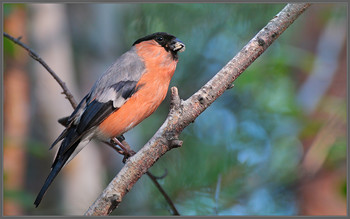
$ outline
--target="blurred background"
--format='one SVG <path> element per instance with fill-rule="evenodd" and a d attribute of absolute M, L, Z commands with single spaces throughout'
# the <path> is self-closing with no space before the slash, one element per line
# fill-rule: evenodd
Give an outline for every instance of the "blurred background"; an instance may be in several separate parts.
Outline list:
<path fill-rule="evenodd" d="M 192 123 L 184 131 L 180 137 L 184 142 L 183 146 L 166 153 L 151 169 L 151 173 L 160 176 L 167 172 L 167 176 L 159 181 L 174 202 L 181 215 L 346 215 L 347 197 L 347 33 L 347 3 L 342 3 L 328 4 L 314 4 L 293 23 L 235 82 L 234 88 L 226 92 Z M 262 28 L 283 8 L 286 4 L 115 4 L 3 4 L 4 18 L 4 31 L 20 39 L 39 54 L 67 85 L 78 102 L 87 93 L 99 75 L 123 53 L 128 50 L 136 39 L 154 32 L 163 31 L 173 34 L 186 43 L 186 51 L 182 53 L 171 86 L 177 86 L 182 99 L 188 98 L 212 77 Z M 3 39 L 4 54 L 4 148 L 3 215 L 82 215 L 122 167 L 122 157 L 104 144 L 92 142 L 71 162 L 62 170 L 49 189 L 39 207 L 34 209 L 33 202 L 48 174 L 57 147 L 49 151 L 49 147 L 64 128 L 56 120 L 72 113 L 72 107 L 61 93 L 61 88 L 41 65 L 28 56 L 24 50 L 7 39 Z M 147 176 L 143 176 L 111 215 L 171 215 L 171 210 L 161 194 Z M 169 95 L 154 114 L 124 136 L 134 150 L 138 150 L 150 139 L 166 118 L 169 108 Z"/>

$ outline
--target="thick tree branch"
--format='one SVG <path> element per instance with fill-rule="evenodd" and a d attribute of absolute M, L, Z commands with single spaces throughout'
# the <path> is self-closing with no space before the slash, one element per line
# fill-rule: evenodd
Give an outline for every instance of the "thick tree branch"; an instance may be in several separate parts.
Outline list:
<path fill-rule="evenodd" d="M 168 174 L 166 173 L 160 177 L 154 176 L 151 172 L 147 171 L 146 173 L 153 182 L 168 203 L 172 211 L 172 214 L 175 215 L 180 215 L 171 199 L 159 183 L 158 180 L 163 178 Z M 125 148 L 126 149 L 122 151 L 113 144 L 108 142 L 104 142 L 107 144 L 117 151 L 119 153 L 123 155 L 124 155 L 124 157 L 123 162 L 125 163 L 127 159 L 136 154 L 136 152 L 132 150 L 130 146 L 125 140 L 121 140 L 121 142 L 124 146 Z"/>
<path fill-rule="evenodd" d="M 127 160 L 126 164 L 94 203 L 90 207 L 84 215 L 108 215 L 117 207 L 122 200 L 124 196 L 133 186 L 142 175 L 146 173 L 151 166 L 165 153 L 175 147 L 181 146 L 182 142 L 178 140 L 179 134 L 205 110 L 212 103 L 229 88 L 231 88 L 234 80 L 254 61 L 271 45 L 273 41 L 279 37 L 298 17 L 302 13 L 310 6 L 310 4 L 300 3 L 296 4 L 289 4 L 281 11 L 252 39 L 248 43 L 234 58 L 230 61 L 206 84 L 198 91 L 185 101 L 180 100 L 176 87 L 171 88 L 172 93 L 171 98 L 171 109 L 164 123 L 150 140 L 149 140 L 144 147 L 133 156 Z"/>

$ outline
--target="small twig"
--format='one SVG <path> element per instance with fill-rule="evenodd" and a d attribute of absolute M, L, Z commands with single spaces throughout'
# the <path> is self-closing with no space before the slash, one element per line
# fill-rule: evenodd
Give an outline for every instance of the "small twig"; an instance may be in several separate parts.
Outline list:
<path fill-rule="evenodd" d="M 162 194 L 168 203 L 172 210 L 173 215 L 180 215 L 175 206 L 170 198 L 164 190 L 157 180 L 157 177 L 152 174 L 148 171 L 146 173 L 154 183 L 158 189 Z"/>
<path fill-rule="evenodd" d="M 57 75 L 47 64 L 43 59 L 30 48 L 25 44 L 20 41 L 20 40 L 22 37 L 15 38 L 8 34 L 4 32 L 3 35 L 7 38 L 12 41 L 16 44 L 20 46 L 26 50 L 33 59 L 37 61 L 50 73 L 52 77 L 56 80 L 63 90 L 62 94 L 63 93 L 69 101 L 74 109 L 77 107 L 77 103 L 74 98 L 72 94 L 68 89 L 66 86 L 66 85 Z"/>

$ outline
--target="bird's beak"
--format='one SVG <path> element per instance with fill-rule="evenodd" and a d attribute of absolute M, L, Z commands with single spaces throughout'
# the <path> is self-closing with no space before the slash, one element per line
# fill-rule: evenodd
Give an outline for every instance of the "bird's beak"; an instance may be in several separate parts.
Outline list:
<path fill-rule="evenodd" d="M 177 38 L 176 39 L 172 41 L 170 45 L 170 49 L 176 52 L 181 52 L 185 51 L 185 45 L 182 41 Z"/>

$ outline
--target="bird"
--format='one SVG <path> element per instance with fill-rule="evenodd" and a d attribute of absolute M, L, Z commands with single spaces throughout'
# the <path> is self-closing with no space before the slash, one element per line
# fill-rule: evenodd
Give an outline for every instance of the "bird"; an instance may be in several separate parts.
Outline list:
<path fill-rule="evenodd" d="M 178 52 L 183 52 L 185 49 L 185 44 L 175 36 L 165 32 L 156 32 L 136 40 L 128 51 L 121 55 L 96 81 L 87 95 L 81 101 L 64 123 L 66 127 L 53 143 L 50 148 L 51 149 L 60 142 L 60 146 L 57 151 L 50 172 L 43 185 L 34 202 L 35 207 L 38 207 L 47 190 L 61 169 L 69 162 L 94 138 L 103 141 L 107 141 L 122 135 L 137 125 L 152 114 L 159 106 L 166 96 L 171 79 L 175 71 L 178 61 Z M 116 144 L 123 146 L 118 140 Z"/>

